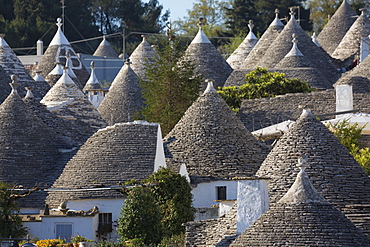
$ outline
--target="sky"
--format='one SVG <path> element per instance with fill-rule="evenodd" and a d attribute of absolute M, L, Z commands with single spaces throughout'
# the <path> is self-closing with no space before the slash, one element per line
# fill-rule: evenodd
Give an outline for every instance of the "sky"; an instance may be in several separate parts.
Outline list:
<path fill-rule="evenodd" d="M 169 9 L 171 13 L 171 21 L 174 21 L 187 15 L 187 9 L 192 9 L 193 5 L 193 2 L 198 2 L 195 0 L 158 0 L 158 2 L 162 5 L 164 10 L 168 10 Z"/>

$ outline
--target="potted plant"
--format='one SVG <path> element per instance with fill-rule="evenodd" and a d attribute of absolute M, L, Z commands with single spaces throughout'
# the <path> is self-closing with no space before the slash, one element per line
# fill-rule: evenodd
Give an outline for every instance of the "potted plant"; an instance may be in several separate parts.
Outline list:
<path fill-rule="evenodd" d="M 78 247 L 80 242 L 87 242 L 92 241 L 88 239 L 78 234 L 79 235 L 77 235 L 72 238 L 71 239 L 70 241 L 72 242 L 74 247 Z"/>

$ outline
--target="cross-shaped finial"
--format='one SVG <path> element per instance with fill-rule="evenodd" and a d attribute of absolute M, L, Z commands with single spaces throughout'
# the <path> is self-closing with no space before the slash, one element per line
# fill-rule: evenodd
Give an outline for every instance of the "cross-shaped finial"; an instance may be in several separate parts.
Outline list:
<path fill-rule="evenodd" d="M 62 24 L 62 19 L 61 18 L 57 18 L 57 23 L 55 24 L 59 27 L 57 28 L 61 28 Z"/>

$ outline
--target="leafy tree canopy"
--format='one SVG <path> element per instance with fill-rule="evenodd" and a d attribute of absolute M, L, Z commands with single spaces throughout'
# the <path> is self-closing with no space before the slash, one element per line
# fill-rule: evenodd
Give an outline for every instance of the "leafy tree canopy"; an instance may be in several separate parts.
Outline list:
<path fill-rule="evenodd" d="M 161 123 L 161 127 L 164 135 L 168 133 L 180 119 L 184 113 L 197 98 L 199 94 L 201 80 L 201 76 L 194 76 L 194 65 L 189 61 L 182 59 L 184 52 L 179 49 L 177 43 L 173 44 L 167 40 L 163 46 L 158 48 L 158 58 L 151 63 L 147 63 L 145 78 L 142 78 L 141 84 L 143 91 L 143 96 L 146 106 L 142 109 L 141 113 L 147 121 Z"/>
<path fill-rule="evenodd" d="M 27 233 L 27 229 L 23 226 L 21 217 L 18 215 L 19 211 L 19 208 L 16 200 L 20 197 L 13 192 L 14 186 L 8 184 L 0 181 L 0 237 L 4 238 L 8 238 L 11 236 L 14 238 L 19 238 L 24 237 Z"/>
<path fill-rule="evenodd" d="M 183 223 L 194 220 L 194 214 L 195 210 L 192 206 L 192 200 L 191 187 L 185 178 L 176 173 L 165 168 L 161 168 L 144 181 L 147 187 L 135 187 L 131 190 L 125 191 L 127 198 L 124 203 L 119 220 L 118 234 L 121 236 L 121 241 L 132 239 L 141 239 L 147 244 L 157 244 L 162 241 L 163 244 L 169 241 L 182 242 L 185 229 L 182 225 Z"/>
<path fill-rule="evenodd" d="M 306 82 L 301 81 L 298 79 L 290 79 L 286 78 L 284 73 L 274 72 L 268 72 L 266 68 L 261 68 L 259 67 L 245 75 L 246 84 L 240 86 L 236 86 L 220 88 L 218 92 L 219 92 L 226 102 L 232 109 L 237 111 L 240 108 L 242 100 L 246 99 L 250 99 L 268 97 L 272 97 L 283 94 L 290 93 L 309 92 L 314 90 L 308 86 Z"/>

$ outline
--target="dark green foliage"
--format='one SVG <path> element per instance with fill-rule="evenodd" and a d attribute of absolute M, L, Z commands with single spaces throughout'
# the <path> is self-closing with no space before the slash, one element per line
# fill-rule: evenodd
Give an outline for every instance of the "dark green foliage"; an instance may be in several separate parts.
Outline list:
<path fill-rule="evenodd" d="M 166 12 L 162 15 L 163 6 L 159 4 L 158 0 L 144 1 L 140 0 L 64 0 L 65 6 L 64 11 L 65 15 L 64 32 L 69 41 L 80 40 L 93 37 L 120 32 L 122 31 L 122 24 L 124 23 L 126 29 L 126 33 L 134 31 L 158 33 L 163 29 L 170 13 Z M 56 19 L 62 15 L 62 1 L 38 0 L 0 0 L 0 24 L 1 32 L 6 34 L 7 40 L 10 46 L 14 48 L 21 47 L 33 47 L 38 39 L 42 38 L 46 45 L 50 42 L 56 30 Z M 98 41 L 91 44 L 85 42 L 73 44 L 75 52 L 93 53 L 98 43 Z M 114 47 L 122 47 L 122 38 L 109 40 Z M 141 38 L 133 35 L 128 38 L 136 40 Z"/>
<path fill-rule="evenodd" d="M 14 238 L 19 238 L 23 237 L 27 234 L 27 230 L 23 226 L 21 217 L 18 215 L 19 211 L 18 205 L 16 200 L 18 197 L 14 194 L 12 190 L 13 186 L 0 181 L 0 237 L 5 238 L 9 238 L 10 236 Z"/>
<path fill-rule="evenodd" d="M 194 216 L 195 210 L 192 206 L 192 200 L 191 187 L 185 178 L 176 173 L 164 168 L 162 168 L 150 176 L 145 182 L 148 187 L 136 187 L 132 190 L 124 191 L 127 195 L 127 199 L 124 204 L 119 221 L 118 233 L 121 237 L 121 242 L 138 238 L 144 240 L 145 244 L 157 244 L 161 241 L 161 246 L 179 246 L 184 240 L 184 235 L 185 229 L 182 225 L 183 223 L 194 220 Z M 177 245 L 164 245 L 167 243 L 175 244 Z"/>
<path fill-rule="evenodd" d="M 191 188 L 186 179 L 177 173 L 173 172 L 168 169 L 161 168 L 159 171 L 151 175 L 146 181 L 151 184 L 156 184 L 156 186 L 151 186 L 150 189 L 154 195 L 162 213 L 162 218 L 161 223 L 164 230 L 163 236 L 167 238 L 179 234 L 184 233 L 185 229 L 182 225 L 183 223 L 194 220 L 194 216 L 195 210 L 192 206 L 192 199 Z"/>
<path fill-rule="evenodd" d="M 147 70 L 141 84 L 143 91 L 143 97 L 146 105 L 141 112 L 147 121 L 161 123 L 161 128 L 164 136 L 168 133 L 180 119 L 184 113 L 197 98 L 199 95 L 199 91 L 201 80 L 201 76 L 194 76 L 194 66 L 190 61 L 182 60 L 183 53 L 177 48 L 176 44 L 171 45 L 167 40 L 163 47 L 157 48 L 158 56 L 156 60 L 151 63 L 147 62 Z"/>
<path fill-rule="evenodd" d="M 308 86 L 306 82 L 303 82 L 298 79 L 289 79 L 285 77 L 285 74 L 277 72 L 268 72 L 266 68 L 261 68 L 257 67 L 256 70 L 252 71 L 245 76 L 246 84 L 240 86 L 226 87 L 222 88 L 218 91 L 223 98 L 230 107 L 235 110 L 239 109 L 241 105 L 242 99 L 250 99 L 267 97 L 271 97 L 288 93 L 294 93 L 309 92 L 313 90 Z"/>
<path fill-rule="evenodd" d="M 278 8 L 280 12 L 280 18 L 289 17 L 289 8 L 295 6 L 299 6 L 299 11 L 296 11 L 296 19 L 300 18 L 300 23 L 303 29 L 308 31 L 312 30 L 312 24 L 309 18 L 310 11 L 303 7 L 305 1 L 293 0 L 274 1 L 264 0 L 234 0 L 231 7 L 226 10 L 226 15 L 227 19 L 226 24 L 231 34 L 236 35 L 242 32 L 245 32 L 249 20 L 253 20 L 255 24 L 254 31 L 256 33 L 263 33 L 267 28 L 273 20 L 274 14 L 275 9 Z"/>
<path fill-rule="evenodd" d="M 135 187 L 128 192 L 128 193 L 122 209 L 120 218 L 118 220 L 119 225 L 117 231 L 120 236 L 120 240 L 123 244 L 123 242 L 131 239 L 140 238 L 147 244 L 154 243 L 159 243 L 161 239 L 161 213 L 159 208 L 153 195 L 149 189 L 145 187 Z"/>
<path fill-rule="evenodd" d="M 180 234 L 178 235 L 174 235 L 168 238 L 164 238 L 158 246 L 159 247 L 181 247 L 185 246 L 186 242 L 185 234 Z"/>

